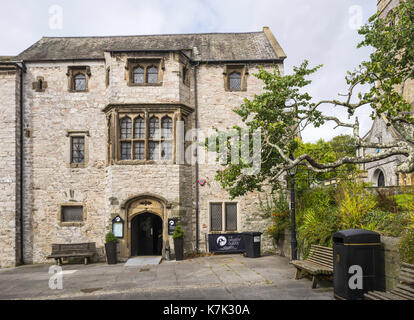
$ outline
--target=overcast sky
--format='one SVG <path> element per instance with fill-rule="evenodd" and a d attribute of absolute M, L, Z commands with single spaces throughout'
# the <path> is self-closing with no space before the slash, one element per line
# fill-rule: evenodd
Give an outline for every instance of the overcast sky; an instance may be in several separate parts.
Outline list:
<path fill-rule="evenodd" d="M 356 46 L 360 40 L 356 28 L 375 13 L 377 0 L 202 0 L 133 0 L 99 1 L 95 0 L 37 1 L 24 0 L 14 1 L 0 0 L 2 15 L 0 22 L 0 55 L 16 55 L 44 36 L 132 35 L 137 34 L 220 32 L 238 32 L 261 31 L 263 26 L 269 26 L 287 54 L 288 58 L 285 62 L 286 73 L 290 73 L 293 66 L 298 65 L 306 58 L 314 65 L 324 64 L 323 69 L 318 72 L 310 89 L 310 94 L 317 100 L 329 98 L 338 98 L 337 93 L 346 91 L 344 77 L 347 70 L 352 70 L 369 55 L 369 49 L 357 49 Z M 314 141 L 320 138 L 328 139 L 349 130 L 333 130 L 334 125 L 327 125 L 319 129 L 309 128 L 303 135 L 304 141 Z M 372 122 L 369 116 L 369 108 L 358 113 L 362 128 L 362 134 L 368 131 Z M 339 115 L 346 121 L 345 113 L 330 107 L 325 110 L 331 114 Z M 58 19 L 60 10 L 62 19 Z"/>

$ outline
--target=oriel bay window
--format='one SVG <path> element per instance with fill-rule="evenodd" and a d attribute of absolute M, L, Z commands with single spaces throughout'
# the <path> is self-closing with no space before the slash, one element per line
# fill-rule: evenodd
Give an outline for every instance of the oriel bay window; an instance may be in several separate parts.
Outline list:
<path fill-rule="evenodd" d="M 147 160 L 155 161 L 162 160 L 168 161 L 173 159 L 173 115 L 140 113 L 138 114 L 129 114 L 120 116 L 119 125 L 119 160 L 125 161 L 132 160 L 144 161 Z"/>

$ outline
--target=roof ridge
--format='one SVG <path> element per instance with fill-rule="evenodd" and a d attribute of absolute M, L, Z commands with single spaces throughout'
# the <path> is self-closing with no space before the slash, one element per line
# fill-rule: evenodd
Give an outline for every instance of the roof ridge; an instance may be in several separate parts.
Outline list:
<path fill-rule="evenodd" d="M 221 32 L 199 33 L 178 33 L 164 34 L 160 34 L 126 35 L 121 35 L 99 36 L 67 36 L 55 37 L 43 36 L 42 39 L 75 39 L 96 38 L 118 38 L 139 37 L 143 37 L 166 36 L 180 36 L 203 35 L 224 35 L 229 34 L 227 35 L 246 34 L 256 34 L 265 33 L 262 31 L 254 31 L 250 32 Z"/>

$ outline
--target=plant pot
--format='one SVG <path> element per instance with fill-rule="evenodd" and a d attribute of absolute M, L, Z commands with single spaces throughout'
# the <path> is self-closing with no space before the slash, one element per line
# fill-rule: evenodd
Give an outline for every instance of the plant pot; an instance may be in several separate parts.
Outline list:
<path fill-rule="evenodd" d="M 184 260 L 184 238 L 177 238 L 175 239 L 174 240 L 174 248 L 176 259 L 177 261 Z"/>
<path fill-rule="evenodd" d="M 105 243 L 105 248 L 107 260 L 108 265 L 109 264 L 116 264 L 117 262 L 117 243 L 108 243 L 106 245 Z"/>

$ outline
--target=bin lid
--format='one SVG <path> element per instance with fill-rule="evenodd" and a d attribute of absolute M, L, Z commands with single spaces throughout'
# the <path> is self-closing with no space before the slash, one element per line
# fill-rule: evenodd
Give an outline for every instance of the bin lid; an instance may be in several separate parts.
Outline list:
<path fill-rule="evenodd" d="M 262 232 L 245 232 L 242 234 L 246 235 L 255 236 L 261 236 L 262 234 Z"/>
<path fill-rule="evenodd" d="M 349 230 L 344 230 L 337 232 L 333 235 L 333 242 L 336 243 L 340 242 L 343 243 L 366 244 L 375 243 L 380 244 L 380 234 L 376 232 L 367 230 L 359 229 L 347 229 Z"/>

